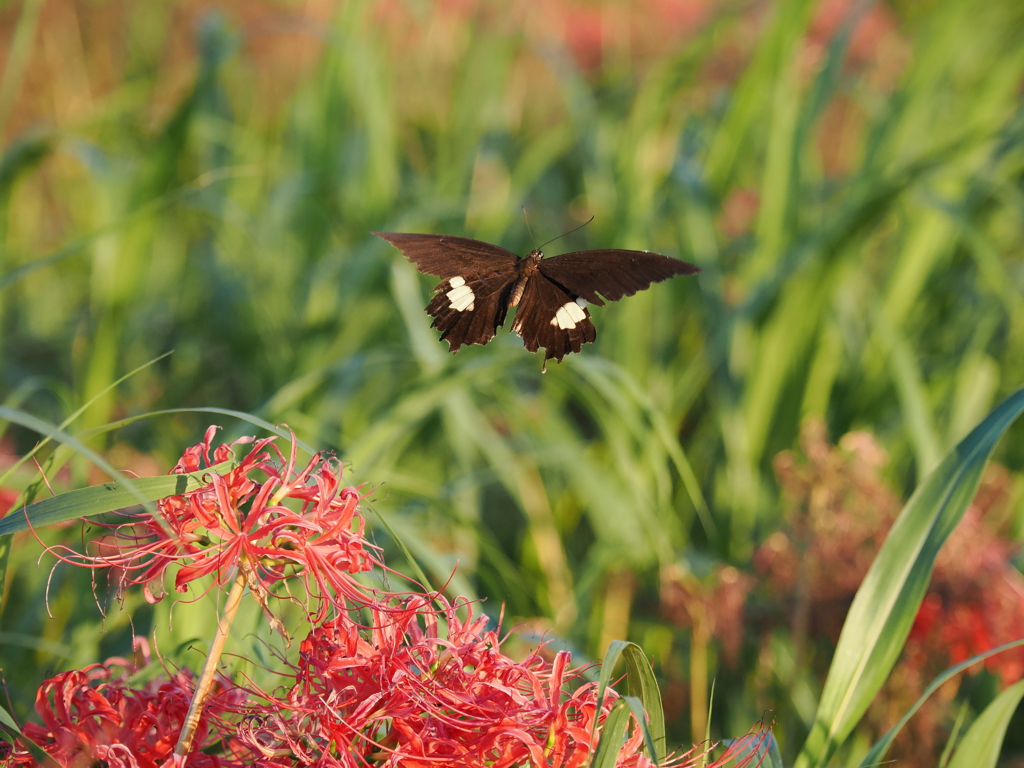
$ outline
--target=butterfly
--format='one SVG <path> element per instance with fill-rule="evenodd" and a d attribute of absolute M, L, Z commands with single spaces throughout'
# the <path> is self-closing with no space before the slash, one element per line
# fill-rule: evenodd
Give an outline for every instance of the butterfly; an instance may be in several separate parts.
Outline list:
<path fill-rule="evenodd" d="M 433 290 L 433 297 L 425 309 L 454 354 L 462 345 L 487 344 L 504 323 L 509 309 L 517 308 L 511 330 L 522 338 L 526 349 L 536 353 L 541 346 L 545 349 L 544 365 L 551 358 L 560 362 L 567 353 L 580 352 L 582 345 L 596 340 L 596 332 L 587 305 L 604 306 L 603 298 L 613 302 L 674 276 L 698 273 L 699 268 L 684 261 L 649 252 L 614 249 L 579 251 L 548 258 L 537 248 L 523 258 L 503 248 L 477 240 L 447 235 L 373 232 L 400 250 L 421 272 L 444 278 Z"/>

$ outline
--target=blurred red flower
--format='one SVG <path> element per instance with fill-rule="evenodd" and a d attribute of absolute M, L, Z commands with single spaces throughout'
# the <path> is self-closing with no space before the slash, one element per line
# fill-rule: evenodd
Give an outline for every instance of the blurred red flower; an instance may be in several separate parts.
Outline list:
<path fill-rule="evenodd" d="M 16 501 L 20 493 L 14 489 L 4 488 L 0 488 L 0 518 L 4 517 Z"/>
<path fill-rule="evenodd" d="M 787 502 L 787 527 L 770 535 L 754 555 L 754 567 L 765 577 L 767 592 L 788 615 L 771 617 L 760 607 L 764 625 L 762 658 L 771 659 L 767 641 L 773 626 L 787 621 L 793 628 L 796 646 L 808 647 L 807 639 L 832 647 L 837 640 L 852 599 L 902 505 L 901 500 L 880 478 L 888 457 L 869 434 L 857 431 L 841 438 L 838 448 L 828 444 L 825 425 L 817 421 L 807 424 L 801 434 L 802 457 L 789 451 L 777 455 L 774 465 Z M 875 738 L 895 724 L 937 675 L 947 668 L 1001 644 L 1024 637 L 1024 578 L 1009 560 L 1017 544 L 998 530 L 997 522 L 1011 497 L 1011 480 L 1006 470 L 991 464 L 976 497 L 939 554 L 927 594 L 919 611 L 899 662 L 865 719 Z M 908 765 L 931 765 L 944 744 L 951 700 L 956 694 L 956 682 L 945 686 L 922 707 L 897 739 L 895 749 Z M 990 658 L 984 665 L 1006 685 L 1024 677 L 1024 649 L 1015 649 Z"/>

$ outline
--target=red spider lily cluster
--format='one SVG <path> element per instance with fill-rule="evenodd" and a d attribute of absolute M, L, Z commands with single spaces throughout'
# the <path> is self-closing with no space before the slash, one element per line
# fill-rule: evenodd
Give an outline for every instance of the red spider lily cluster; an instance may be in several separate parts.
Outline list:
<path fill-rule="evenodd" d="M 579 670 L 569 670 L 570 653 L 562 651 L 549 663 L 537 651 L 518 663 L 501 652 L 499 634 L 487 628 L 487 617 L 475 617 L 468 602 L 447 603 L 442 597 L 434 600 L 442 609 L 435 613 L 423 595 L 407 599 L 400 609 L 374 610 L 374 625 L 368 635 L 345 614 L 314 629 L 302 645 L 294 686 L 277 711 L 260 722 L 250 722 L 240 739 L 264 757 L 262 765 L 292 768 L 311 764 L 347 766 L 371 765 L 495 767 L 518 766 L 576 767 L 588 764 L 593 754 L 595 727 L 604 720 L 618 696 L 611 690 L 599 707 L 595 685 L 586 683 L 569 696 L 565 688 L 576 680 Z M 644 768 L 654 765 L 643 753 L 643 732 L 637 727 L 621 748 L 617 765 Z M 676 756 L 671 765 L 684 764 L 693 753 Z"/>
<path fill-rule="evenodd" d="M 322 621 L 331 605 L 345 609 L 347 600 L 366 601 L 365 590 L 352 578 L 354 574 L 382 566 L 363 536 L 364 521 L 357 511 L 358 490 L 343 486 L 340 465 L 317 454 L 302 469 L 296 466 L 297 449 L 294 440 L 287 458 L 278 449 L 272 437 L 256 441 L 238 465 L 224 474 L 210 473 L 208 484 L 194 491 L 160 500 L 157 515 L 130 515 L 97 545 L 98 554 L 84 555 L 62 548 L 51 549 L 61 560 L 79 565 L 117 570 L 122 588 L 127 584 L 141 585 L 149 603 L 162 600 L 164 579 L 169 566 L 179 565 L 175 578 L 176 591 L 185 592 L 192 581 L 212 575 L 216 584 L 228 583 L 242 567 L 250 588 L 263 605 L 275 584 L 300 573 L 308 596 L 318 604 L 314 620 Z M 242 438 L 211 450 L 216 427 L 209 427 L 202 443 L 188 449 L 170 473 L 192 473 L 232 459 L 234 446 L 254 443 L 252 438 Z"/>
<path fill-rule="evenodd" d="M 167 569 L 176 565 L 175 586 L 179 592 L 204 575 L 221 585 L 244 576 L 251 593 L 269 615 L 267 600 L 285 579 L 300 579 L 307 589 L 312 626 L 280 688 L 270 692 L 217 676 L 187 752 L 179 741 L 198 685 L 187 670 L 162 675 L 138 688 L 130 682 L 136 666 L 122 659 L 55 676 L 40 687 L 35 707 L 42 723 L 25 725 L 23 733 L 62 766 L 124 768 L 277 768 L 389 766 L 407 768 L 503 767 L 574 768 L 591 763 L 602 726 L 618 697 L 612 689 L 601 699 L 594 684 L 579 685 L 580 669 L 570 669 L 570 655 L 562 651 L 549 662 L 538 650 L 519 662 L 501 652 L 501 638 L 464 598 L 451 602 L 436 594 L 388 594 L 368 589 L 352 576 L 384 565 L 365 539 L 357 489 L 343 486 L 339 464 L 320 456 L 298 469 L 294 442 L 287 457 L 269 440 L 244 439 L 212 449 L 213 427 L 202 443 L 187 450 L 172 473 L 194 472 L 232 459 L 234 445 L 252 445 L 244 460 L 222 476 L 212 472 L 203 488 L 160 501 L 156 517 L 137 515 L 114 527 L 94 555 L 58 551 L 64 562 L 116 569 L 123 584 L 141 585 L 148 600 L 159 601 Z M 759 763 L 769 733 L 759 729 L 734 744 L 715 766 Z M 645 755 L 643 733 L 635 721 L 615 760 L 623 768 L 646 768 L 654 763 Z M 39 765 L 21 743 L 9 758 L 15 768 Z M 690 766 L 705 757 L 692 751 L 675 755 L 663 765 Z"/>
<path fill-rule="evenodd" d="M 110 658 L 105 663 L 63 673 L 44 682 L 37 691 L 36 710 L 43 724 L 29 723 L 23 727 L 23 734 L 40 746 L 62 766 L 91 766 L 100 761 L 110 768 L 158 768 L 170 759 L 192 696 L 192 677 L 186 670 L 136 687 L 130 685 L 130 677 L 139 670 L 133 663 L 121 658 Z M 224 714 L 238 711 L 246 693 L 222 677 L 217 683 L 199 725 L 200 741 L 209 742 L 225 730 Z M 10 758 L 9 768 L 27 768 L 38 765 L 27 751 L 16 750 Z M 224 762 L 218 757 L 196 753 L 188 763 L 199 768 L 215 768 Z M 143 640 L 139 640 L 144 660 L 148 663 L 148 651 Z"/>

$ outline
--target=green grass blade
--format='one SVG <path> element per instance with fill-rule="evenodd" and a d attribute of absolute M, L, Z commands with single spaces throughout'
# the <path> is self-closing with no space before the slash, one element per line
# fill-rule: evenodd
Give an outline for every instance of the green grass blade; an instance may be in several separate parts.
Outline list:
<path fill-rule="evenodd" d="M 948 768 L 995 768 L 999 760 L 1002 743 L 1009 723 L 1024 695 L 1024 679 L 1003 691 L 981 714 L 968 730 L 963 739 L 957 747 Z"/>
<path fill-rule="evenodd" d="M 1019 646 L 1024 645 L 1024 638 L 994 648 L 986 652 L 972 657 L 950 668 L 937 677 L 927 688 L 921 696 L 893 728 L 888 731 L 869 751 L 861 761 L 860 768 L 870 768 L 881 764 L 889 747 L 898 734 L 910 719 L 933 693 L 949 680 L 973 665 L 999 653 Z"/>
<path fill-rule="evenodd" d="M 625 647 L 631 644 L 627 641 L 619 640 L 613 640 L 610 644 L 602 662 L 600 675 L 598 683 L 598 691 L 597 708 L 599 712 L 601 709 L 605 692 L 611 683 L 611 677 L 615 666 Z"/>
<path fill-rule="evenodd" d="M 0 536 L 7 536 L 21 531 L 45 526 L 76 519 L 110 512 L 136 504 L 141 500 L 149 502 L 195 490 L 207 484 L 209 473 L 223 474 L 238 465 L 236 461 L 230 460 L 198 472 L 134 479 L 130 491 L 123 482 L 112 482 L 71 491 L 12 511 L 0 521 Z"/>
<path fill-rule="evenodd" d="M 627 695 L 636 699 L 646 713 L 649 733 L 645 730 L 645 737 L 648 741 L 648 749 L 655 749 L 655 760 L 660 762 L 666 754 L 665 722 L 660 690 L 649 663 L 641 648 L 632 642 L 617 640 L 610 643 L 602 664 L 598 687 L 598 710 L 601 707 L 606 690 L 610 685 L 613 672 L 620 657 L 624 659 L 627 670 Z M 643 717 L 638 714 L 638 722 L 644 723 Z"/>
<path fill-rule="evenodd" d="M 203 174 L 187 185 L 142 204 L 132 211 L 72 240 L 40 257 L 0 274 L 0 291 L 22 280 L 35 272 L 60 263 L 72 257 L 88 253 L 88 249 L 102 239 L 174 206 L 204 192 L 215 183 L 240 177 L 261 176 L 262 170 L 252 166 L 243 167 L 219 169 Z"/>
<path fill-rule="evenodd" d="M 970 709 L 969 701 L 964 700 L 961 704 L 951 730 L 947 738 L 946 743 L 940 756 L 938 762 L 938 768 L 947 768 L 951 758 L 953 750 L 960 738 L 960 734 L 962 730 Z"/>
<path fill-rule="evenodd" d="M 171 352 L 165 352 L 131 371 L 113 382 L 99 393 L 77 409 L 60 424 L 58 429 L 64 430 L 87 409 L 94 402 L 111 391 L 116 387 L 138 373 L 153 365 L 171 354 Z M 0 477 L 0 488 L 19 467 L 33 456 L 44 446 L 50 442 L 51 438 L 47 436 L 30 450 L 11 465 Z"/>
<path fill-rule="evenodd" d="M 212 407 L 197 407 L 195 408 L 175 408 L 152 411 L 117 420 L 101 426 L 92 428 L 79 433 L 80 437 L 85 438 L 112 431 L 143 420 L 164 415 L 194 413 L 210 413 L 228 416 L 242 420 L 280 437 L 291 440 L 293 434 L 287 429 L 269 422 L 259 417 L 246 412 L 231 409 Z M 317 452 L 314 448 L 295 436 L 297 446 L 311 455 Z"/>
<path fill-rule="evenodd" d="M 372 506 L 370 507 L 393 540 L 405 556 L 410 568 L 414 571 L 413 576 L 418 580 L 420 585 L 425 589 L 429 591 L 435 590 L 426 574 L 422 569 L 417 559 L 410 550 L 403 539 L 400 537 L 386 517 L 377 509 Z"/>
<path fill-rule="evenodd" d="M 728 186 L 748 135 L 763 114 L 764 106 L 780 68 L 789 62 L 792 52 L 807 24 L 813 4 L 804 0 L 790 0 L 776 6 L 770 28 L 761 38 L 752 61 L 735 87 L 728 111 L 708 152 L 705 175 L 711 186 L 718 191 Z"/>
<path fill-rule="evenodd" d="M 719 533 L 693 468 L 678 440 L 672 433 L 667 420 L 651 399 L 625 370 L 605 360 L 596 359 L 576 361 L 576 370 L 596 388 L 614 405 L 631 398 L 641 410 L 658 440 L 679 474 L 686 492 L 709 539 L 717 543 L 719 539 Z"/>
<path fill-rule="evenodd" d="M 998 439 L 1024 409 L 1024 388 L 1004 400 L 960 443 L 943 460 L 914 493 L 890 531 L 856 595 L 843 628 L 814 723 L 796 764 L 797 768 L 825 765 L 833 752 L 851 732 L 889 674 L 901 650 L 927 588 L 937 554 L 962 517 L 977 488 L 982 471 Z"/>
<path fill-rule="evenodd" d="M 49 768 L 59 768 L 57 762 L 47 753 L 40 747 L 22 734 L 13 718 L 7 710 L 2 706 L 0 706 L 0 730 L 7 732 L 16 739 L 18 743 L 25 747 L 35 759 L 39 765 Z"/>
<path fill-rule="evenodd" d="M 641 699 L 635 696 L 626 695 L 622 698 L 627 704 L 632 712 L 643 734 L 645 746 L 648 756 L 657 755 L 659 751 L 652 733 L 649 720 L 649 714 L 646 710 Z M 651 758 L 655 765 L 660 764 L 662 756 Z"/>
<path fill-rule="evenodd" d="M 918 476 L 922 477 L 937 465 L 941 456 L 940 442 L 932 421 L 932 409 L 927 399 L 927 393 L 916 357 L 908 342 L 882 312 L 875 312 L 876 327 L 887 348 L 891 374 L 900 404 L 901 412 L 913 445 L 918 465 Z"/>
<path fill-rule="evenodd" d="M 632 643 L 622 650 L 627 668 L 627 683 L 628 699 L 638 701 L 643 712 L 634 711 L 644 730 L 649 754 L 654 761 L 660 763 L 665 757 L 667 750 L 665 727 L 665 719 L 660 689 L 648 660 L 638 645 Z M 643 714 L 647 716 L 645 721 Z"/>
<path fill-rule="evenodd" d="M 705 745 L 711 745 L 711 725 L 714 703 L 714 695 L 716 683 L 716 679 L 712 679 L 711 687 L 708 698 L 708 709 L 705 724 L 705 730 L 703 740 Z M 710 758 L 710 749 L 703 753 L 699 764 L 700 768 L 705 768 Z"/>
<path fill-rule="evenodd" d="M 622 746 L 625 732 L 631 711 L 626 701 L 619 699 L 613 706 L 601 729 L 600 739 L 591 764 L 592 768 L 614 768 Z"/>
<path fill-rule="evenodd" d="M 779 749 L 778 743 L 772 734 L 768 734 L 768 750 L 759 768 L 786 768 Z"/>
<path fill-rule="evenodd" d="M 40 13 L 43 5 L 43 0 L 25 0 L 14 32 L 13 39 L 8 48 L 5 62 L 3 75 L 0 79 L 0 135 L 4 134 L 8 118 L 12 115 L 22 86 L 25 72 L 31 58 L 31 51 L 36 35 Z"/>
<path fill-rule="evenodd" d="M 113 467 L 101 456 L 87 447 L 76 437 L 65 432 L 54 425 L 21 410 L 0 406 L 0 418 L 16 423 L 65 445 L 84 456 L 97 466 L 103 470 L 112 478 L 116 478 L 126 491 L 133 494 L 136 501 L 145 505 L 151 501 L 142 494 L 135 491 L 135 481 L 129 479 Z"/>

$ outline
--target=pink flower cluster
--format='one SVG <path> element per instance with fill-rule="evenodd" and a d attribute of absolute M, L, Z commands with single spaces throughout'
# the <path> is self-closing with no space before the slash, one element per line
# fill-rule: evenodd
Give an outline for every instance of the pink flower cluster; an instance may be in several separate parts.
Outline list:
<path fill-rule="evenodd" d="M 579 767 L 591 763 L 604 722 L 619 696 L 609 689 L 601 702 L 594 684 L 578 685 L 579 669 L 570 669 L 567 651 L 547 661 L 539 649 L 520 662 L 501 652 L 501 637 L 465 598 L 450 602 L 435 593 L 384 594 L 364 587 L 352 575 L 382 565 L 364 538 L 357 490 L 342 486 L 340 466 L 319 456 L 297 470 L 295 444 L 286 458 L 269 439 L 256 442 L 239 465 L 222 476 L 212 472 L 203 488 L 160 501 L 157 517 L 136 515 L 114 528 L 97 554 L 58 553 L 65 562 L 118 569 L 124 582 L 144 586 L 148 600 L 159 600 L 166 569 L 176 564 L 175 588 L 183 592 L 194 579 L 211 575 L 221 585 L 243 573 L 251 593 L 269 614 L 266 599 L 285 578 L 301 578 L 316 609 L 308 611 L 314 626 L 299 648 L 298 661 L 284 671 L 281 688 L 265 692 L 249 681 L 245 687 L 219 676 L 203 710 L 191 748 L 182 758 L 173 754 L 197 685 L 187 671 L 166 674 L 137 688 L 130 684 L 134 666 L 121 658 L 56 676 L 41 685 L 35 706 L 42 723 L 25 725 L 23 733 L 66 768 L 104 765 L 110 768 L 342 768 L 444 768 Z M 187 451 L 172 473 L 192 472 L 231 459 L 231 448 L 249 439 L 211 449 L 213 427 L 202 442 Z M 649 768 L 642 731 L 634 721 L 615 762 L 622 768 Z M 759 730 L 738 741 L 723 758 L 735 766 L 759 762 L 767 732 Z M 13 768 L 39 765 L 22 743 L 10 757 Z M 664 765 L 688 767 L 704 756 L 693 751 L 671 757 Z"/>

